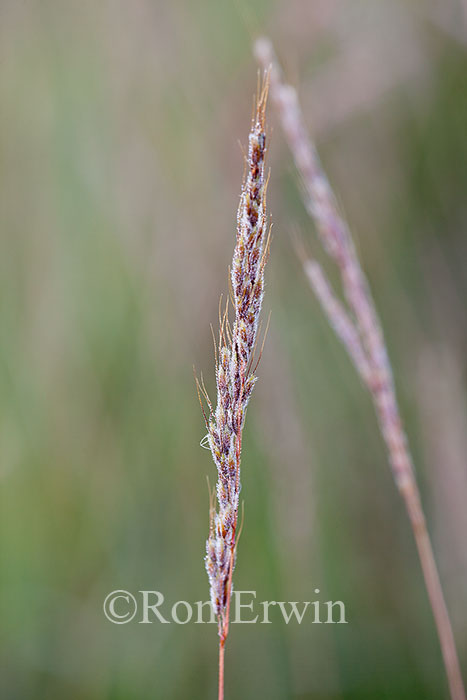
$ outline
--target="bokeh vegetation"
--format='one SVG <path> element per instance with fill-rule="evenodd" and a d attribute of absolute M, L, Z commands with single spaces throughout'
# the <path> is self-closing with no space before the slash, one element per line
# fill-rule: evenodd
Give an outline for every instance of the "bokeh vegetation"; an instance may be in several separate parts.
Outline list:
<path fill-rule="evenodd" d="M 0 6 L 0 469 L 1 519 L 0 542 L 1 696 L 13 700 L 31 698 L 98 700 L 206 698 L 216 696 L 217 631 L 210 625 L 111 625 L 102 614 L 103 599 L 113 589 L 160 590 L 171 600 L 207 600 L 208 586 L 202 560 L 208 524 L 206 474 L 215 479 L 211 456 L 198 445 L 204 433 L 191 365 L 205 374 L 208 389 L 214 388 L 211 322 L 216 325 L 219 295 L 227 290 L 227 269 L 233 246 L 242 161 L 238 140 L 246 139 L 256 78 L 250 35 L 268 32 L 300 92 L 326 166 L 349 219 L 381 314 L 461 658 L 467 659 L 466 322 L 467 124 L 467 30 L 461 4 L 337 0 L 235 3 L 225 0 L 80 3 L 25 0 Z M 439 649 L 407 518 L 392 480 L 370 402 L 303 278 L 289 237 L 297 227 L 313 251 L 319 254 L 291 161 L 272 113 L 270 206 L 274 235 L 264 309 L 272 311 L 271 326 L 245 430 L 243 469 L 245 520 L 235 578 L 236 589 L 257 591 L 258 600 L 313 600 L 318 587 L 324 600 L 344 600 L 349 625 L 274 624 L 233 626 L 228 644 L 225 693 L 232 698 L 340 700 L 439 698 L 447 694 Z"/>

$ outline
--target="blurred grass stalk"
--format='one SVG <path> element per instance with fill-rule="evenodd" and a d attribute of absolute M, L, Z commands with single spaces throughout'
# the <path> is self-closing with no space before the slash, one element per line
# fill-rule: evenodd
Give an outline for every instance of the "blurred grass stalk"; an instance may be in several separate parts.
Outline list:
<path fill-rule="evenodd" d="M 338 211 L 336 199 L 321 165 L 316 149 L 306 130 L 295 88 L 282 82 L 280 70 L 270 41 L 261 37 L 255 44 L 255 55 L 265 71 L 270 69 L 271 97 L 277 108 L 285 135 L 297 168 L 303 180 L 305 205 L 316 226 L 324 248 L 337 265 L 340 273 L 346 304 L 339 301 L 319 263 L 310 259 L 302 249 L 300 254 L 306 275 L 332 327 L 348 352 L 361 378 L 371 395 L 395 480 L 405 504 L 416 542 L 425 582 L 437 629 L 452 700 L 466 700 L 465 692 L 451 623 L 444 597 L 415 477 L 412 459 L 399 412 L 391 367 L 379 318 L 348 227 Z"/>

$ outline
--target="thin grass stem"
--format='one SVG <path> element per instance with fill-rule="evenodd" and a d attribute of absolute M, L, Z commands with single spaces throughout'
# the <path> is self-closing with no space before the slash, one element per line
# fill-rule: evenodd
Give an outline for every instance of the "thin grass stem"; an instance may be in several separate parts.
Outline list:
<path fill-rule="evenodd" d="M 338 300 L 322 269 L 311 260 L 302 259 L 305 271 L 326 316 L 345 348 L 372 397 L 381 433 L 385 443 L 394 478 L 405 504 L 415 539 L 424 579 L 435 622 L 452 700 L 466 700 L 465 692 L 453 632 L 427 527 L 409 449 L 398 406 L 391 367 L 378 314 L 348 226 L 339 211 L 336 198 L 320 162 L 316 149 L 307 131 L 295 89 L 284 83 L 271 43 L 266 39 L 258 39 L 255 45 L 255 54 L 262 67 L 270 70 L 271 97 L 277 108 L 284 133 L 303 183 L 305 207 L 314 221 L 324 249 L 336 264 L 340 272 L 343 290 L 348 309 Z"/>

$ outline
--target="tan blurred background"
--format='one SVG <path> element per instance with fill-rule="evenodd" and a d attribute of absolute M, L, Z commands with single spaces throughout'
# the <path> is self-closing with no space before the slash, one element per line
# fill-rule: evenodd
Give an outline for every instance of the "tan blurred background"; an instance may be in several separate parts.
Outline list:
<path fill-rule="evenodd" d="M 461 657 L 467 677 L 467 428 L 465 295 L 467 288 L 467 6 L 464 0 L 433 1 L 327 0 L 207 0 L 74 2 L 5 0 L 0 5 L 0 290 L 1 698 L 95 700 L 214 698 L 216 691 L 216 629 L 208 625 L 113 625 L 104 618 L 102 602 L 112 589 L 161 590 L 169 600 L 205 600 L 209 594 L 202 558 L 208 523 L 207 476 L 216 479 L 210 454 L 198 445 L 205 432 L 192 377 L 192 364 L 214 385 L 210 323 L 216 323 L 219 295 L 226 291 L 242 168 L 241 143 L 246 141 L 257 74 L 250 43 L 259 32 L 272 37 L 288 77 L 297 87 L 327 169 L 352 227 L 385 327 L 398 390 Z M 274 235 L 264 308 L 273 315 L 246 427 L 243 466 L 244 525 L 235 577 L 236 589 L 256 590 L 259 600 L 309 601 L 318 587 L 325 599 L 345 601 L 349 625 L 233 625 L 228 644 L 226 693 L 229 698 L 307 699 L 444 698 L 446 686 L 437 640 L 407 519 L 392 481 L 370 401 L 307 286 L 294 254 L 290 234 L 298 229 L 314 252 L 320 252 L 300 199 L 300 186 L 272 109 L 270 206 Z"/>

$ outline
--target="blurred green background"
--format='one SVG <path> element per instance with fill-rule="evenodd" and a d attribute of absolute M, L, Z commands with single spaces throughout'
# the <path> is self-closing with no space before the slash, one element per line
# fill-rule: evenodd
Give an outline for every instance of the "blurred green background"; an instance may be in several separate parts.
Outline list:
<path fill-rule="evenodd" d="M 106 1 L 3 0 L 0 6 L 0 583 L 1 698 L 95 700 L 215 698 L 218 636 L 210 625 L 111 625 L 101 610 L 105 595 L 116 589 L 162 591 L 169 601 L 208 599 L 203 557 L 208 525 L 207 477 L 216 480 L 211 456 L 198 445 L 205 432 L 194 387 L 192 364 L 214 385 L 210 322 L 216 324 L 219 295 L 226 290 L 243 164 L 238 142 L 246 143 L 257 71 L 251 50 L 251 38 L 264 31 L 273 39 L 289 80 L 296 84 L 327 169 L 354 233 L 384 323 L 398 390 L 465 676 L 467 672 L 467 433 L 465 296 L 467 288 L 467 7 L 465 1 L 294 0 Z M 274 236 L 267 278 L 265 313 L 272 311 L 271 325 L 245 430 L 243 466 L 244 527 L 235 574 L 236 589 L 257 591 L 258 600 L 298 601 L 320 599 L 345 601 L 349 625 L 284 624 L 231 626 L 226 663 L 226 697 L 310 700 L 448 697 L 440 653 L 408 521 L 392 480 L 370 401 L 305 282 L 289 236 L 297 228 L 317 256 L 320 250 L 300 199 L 300 186 L 272 108 L 270 207 Z"/>

